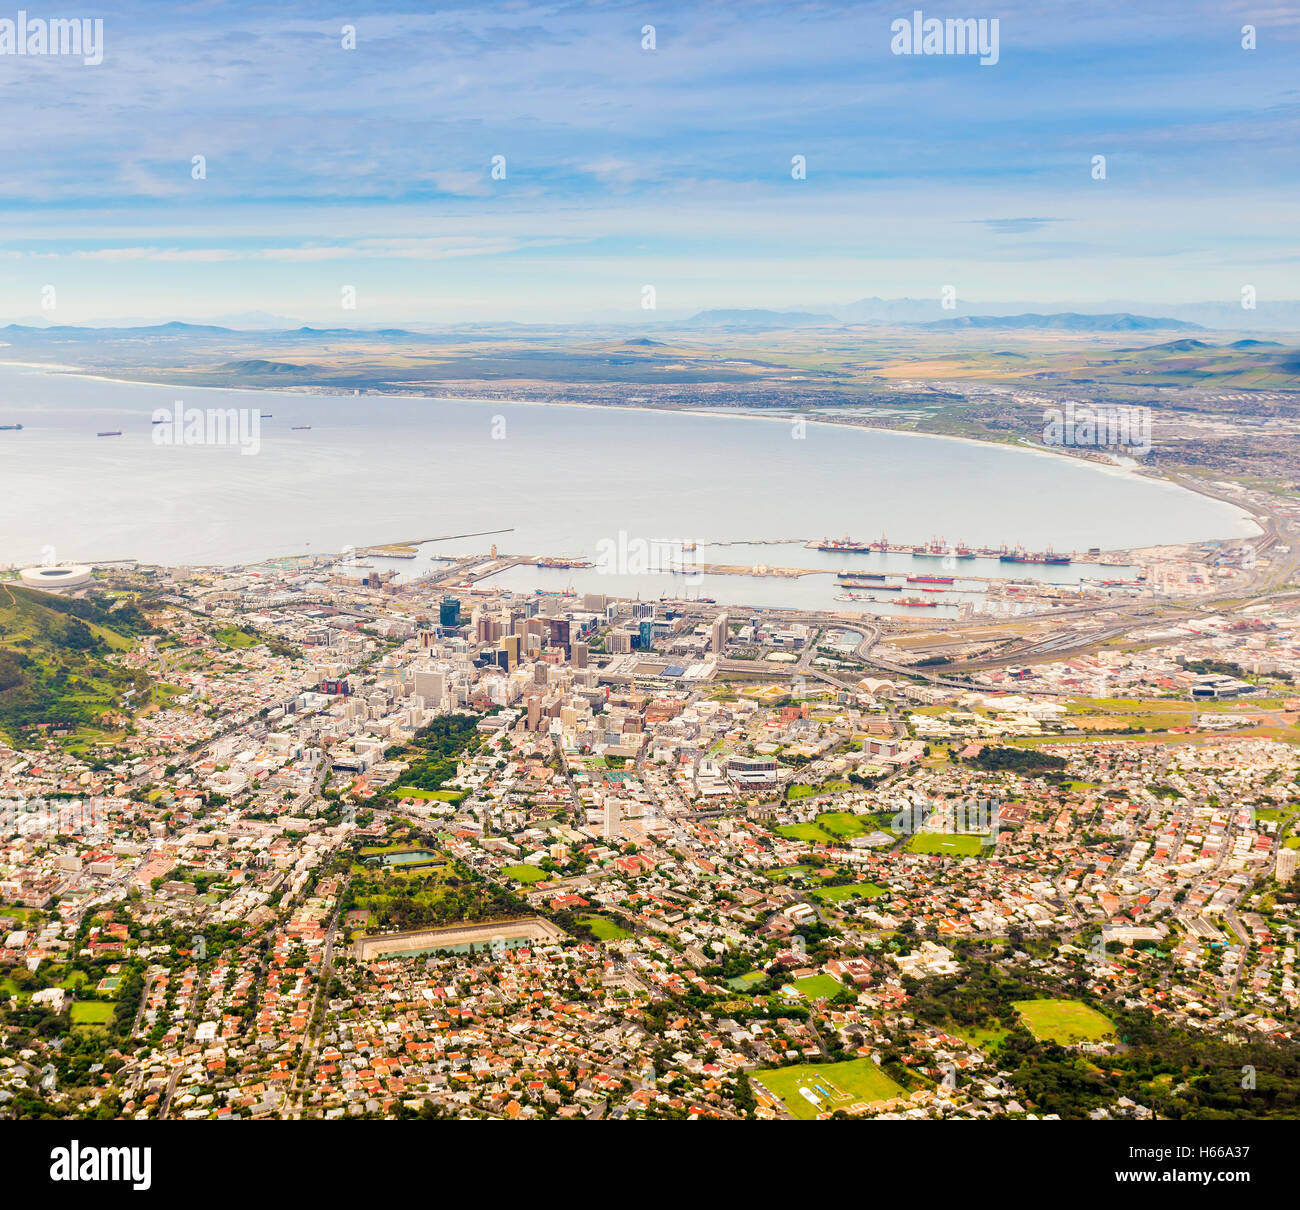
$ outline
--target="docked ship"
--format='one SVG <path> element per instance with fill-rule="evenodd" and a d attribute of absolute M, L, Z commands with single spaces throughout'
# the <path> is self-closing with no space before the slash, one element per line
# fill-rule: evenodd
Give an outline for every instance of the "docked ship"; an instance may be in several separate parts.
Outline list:
<path fill-rule="evenodd" d="M 846 569 L 836 573 L 837 577 L 842 580 L 847 579 L 855 579 L 875 581 L 885 581 L 885 573 L 856 572 Z"/>
<path fill-rule="evenodd" d="M 900 598 L 897 603 L 904 606 L 927 607 L 936 607 L 939 602 L 914 598 Z"/>
<path fill-rule="evenodd" d="M 1059 554 L 1050 550 L 1043 552 L 1028 552 L 1021 550 L 1011 551 L 1003 553 L 999 556 L 1000 562 L 1024 564 L 1069 565 L 1072 561 L 1072 557 L 1067 554 Z"/>
<path fill-rule="evenodd" d="M 908 583 L 929 584 L 941 584 L 950 585 L 954 583 L 954 577 L 930 575 L 910 575 L 906 578 Z"/>
<path fill-rule="evenodd" d="M 824 538 L 815 548 L 820 551 L 847 553 L 870 553 L 872 548 L 869 544 L 855 541 L 846 536 L 842 539 L 836 539 Z"/>

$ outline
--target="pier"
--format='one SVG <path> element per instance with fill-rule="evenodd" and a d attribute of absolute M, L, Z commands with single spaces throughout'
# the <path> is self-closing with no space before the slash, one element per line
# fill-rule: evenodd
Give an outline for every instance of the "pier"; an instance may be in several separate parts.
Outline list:
<path fill-rule="evenodd" d="M 355 553 L 359 556 L 401 558 L 414 558 L 418 547 L 430 543 L 476 537 L 492 536 L 515 532 L 513 527 L 484 531 L 478 531 L 420 539 L 402 540 L 356 548 Z"/>

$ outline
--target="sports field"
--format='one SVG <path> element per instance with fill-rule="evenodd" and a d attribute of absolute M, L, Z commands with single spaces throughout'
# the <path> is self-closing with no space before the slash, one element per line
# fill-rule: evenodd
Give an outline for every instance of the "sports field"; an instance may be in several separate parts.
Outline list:
<path fill-rule="evenodd" d="M 94 1001 L 76 1001 L 71 1006 L 71 1020 L 74 1025 L 95 1025 L 104 1024 L 113 1018 L 114 1006 L 110 1003 Z"/>
<path fill-rule="evenodd" d="M 939 854 L 950 856 L 978 856 L 985 847 L 981 845 L 981 837 L 969 834 L 950 834 L 923 832 L 912 835 L 906 847 L 912 853 Z"/>
<path fill-rule="evenodd" d="M 806 841 L 817 844 L 823 844 L 831 842 L 834 837 L 814 824 L 801 822 L 793 824 L 780 826 L 775 829 L 776 833 L 788 839 Z"/>
<path fill-rule="evenodd" d="M 428 790 L 410 786 L 402 786 L 392 791 L 393 798 L 411 798 L 458 803 L 468 796 L 465 791 L 436 790 Z"/>
<path fill-rule="evenodd" d="M 844 985 L 829 975 L 819 974 L 796 979 L 791 985 L 802 995 L 809 1000 L 834 997 L 844 990 Z"/>
<path fill-rule="evenodd" d="M 1113 1025 L 1106 1017 L 1086 1005 L 1074 1001 L 1054 999 L 1040 999 L 1013 1002 L 1027 1028 L 1041 1041 L 1051 1041 L 1064 1044 L 1098 1040 L 1113 1034 Z"/>
<path fill-rule="evenodd" d="M 609 918 L 596 914 L 579 915 L 579 919 L 589 927 L 596 938 L 602 941 L 627 939 L 633 934 Z"/>
<path fill-rule="evenodd" d="M 547 872 L 533 866 L 525 864 L 518 864 L 504 867 L 503 873 L 519 882 L 528 883 L 545 880 L 548 876 Z"/>
<path fill-rule="evenodd" d="M 836 902 L 854 898 L 875 898 L 888 893 L 886 889 L 873 883 L 868 882 L 841 885 L 818 888 L 809 893 L 820 900 Z"/>
<path fill-rule="evenodd" d="M 765 872 L 765 876 L 773 881 L 780 882 L 788 881 L 792 876 L 813 874 L 817 872 L 817 867 L 802 864 L 770 869 Z"/>
<path fill-rule="evenodd" d="M 885 1100 L 904 1095 L 904 1090 L 884 1073 L 869 1059 L 862 1058 L 838 1063 L 814 1064 L 763 1070 L 754 1073 L 754 1078 L 786 1107 L 796 1119 L 814 1121 L 818 1114 L 848 1109 L 859 1104 Z"/>

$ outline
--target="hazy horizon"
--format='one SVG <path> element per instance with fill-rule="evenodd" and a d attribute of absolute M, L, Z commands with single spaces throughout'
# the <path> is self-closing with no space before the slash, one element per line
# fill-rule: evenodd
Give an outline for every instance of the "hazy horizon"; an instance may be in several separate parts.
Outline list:
<path fill-rule="evenodd" d="M 1201 327 L 1208 332 L 1245 330 L 1282 332 L 1300 331 L 1300 299 L 1273 299 L 1248 312 L 1214 299 L 1180 303 L 1115 300 L 1093 302 L 1038 300 L 965 300 L 952 309 L 944 309 L 939 299 L 875 298 L 838 302 L 791 303 L 769 307 L 735 304 L 706 308 L 613 311 L 548 322 L 487 315 L 453 322 L 415 314 L 384 321 L 359 317 L 356 312 L 315 317 L 282 315 L 261 311 L 236 313 L 93 316 L 77 321 L 39 314 L 0 316 L 0 326 L 43 328 L 71 327 L 111 329 L 170 325 L 211 326 L 252 333 L 290 330 L 302 327 L 360 331 L 390 329 L 445 331 L 467 328 L 517 327 L 542 330 L 594 330 L 602 328 L 680 328 L 703 316 L 725 312 L 825 317 L 830 325 L 889 328 L 919 328 L 932 321 L 965 317 L 1019 317 L 1025 315 L 1125 315 L 1154 320 L 1168 319 Z M 874 304 L 876 310 L 900 310 L 908 318 L 854 317 L 854 311 Z"/>

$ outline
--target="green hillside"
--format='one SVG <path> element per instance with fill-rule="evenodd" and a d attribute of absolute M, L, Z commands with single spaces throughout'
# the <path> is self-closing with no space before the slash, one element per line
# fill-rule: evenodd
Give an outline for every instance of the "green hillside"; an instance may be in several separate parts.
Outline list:
<path fill-rule="evenodd" d="M 114 652 L 131 648 L 133 636 L 148 630 L 147 623 L 132 604 L 120 605 L 102 596 L 74 599 L 58 597 L 11 583 L 0 584 L 0 729 L 13 741 L 32 734 L 32 729 L 64 724 L 71 734 L 120 729 L 130 699 L 123 696 L 130 689 L 142 694 L 150 684 L 146 675 L 114 666 L 105 658 Z"/>

